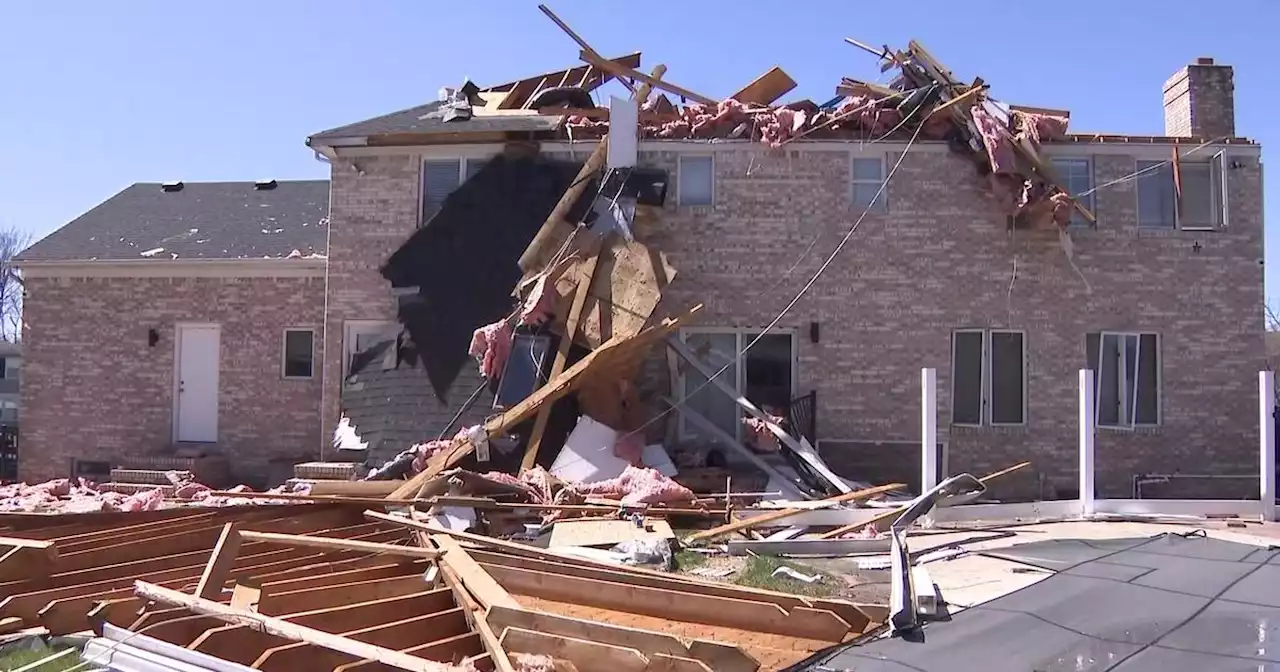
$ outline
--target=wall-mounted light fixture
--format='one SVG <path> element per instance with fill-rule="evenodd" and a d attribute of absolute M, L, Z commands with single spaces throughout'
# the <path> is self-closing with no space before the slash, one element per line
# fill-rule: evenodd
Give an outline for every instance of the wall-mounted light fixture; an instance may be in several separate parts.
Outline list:
<path fill-rule="evenodd" d="M 820 329 L 820 325 L 818 321 L 811 321 L 809 324 L 809 336 L 811 343 L 815 344 L 819 343 Z"/>
<path fill-rule="evenodd" d="M 150 328 L 148 331 L 148 343 L 149 347 L 155 347 L 159 340 L 159 335 L 158 331 L 154 328 Z"/>

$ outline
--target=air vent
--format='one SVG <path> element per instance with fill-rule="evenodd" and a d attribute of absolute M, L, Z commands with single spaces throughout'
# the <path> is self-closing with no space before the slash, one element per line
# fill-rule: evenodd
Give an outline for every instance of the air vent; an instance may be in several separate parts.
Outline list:
<path fill-rule="evenodd" d="M 162 183 L 162 190 L 165 192 L 177 192 L 182 190 L 185 186 L 182 181 L 170 181 Z"/>
<path fill-rule="evenodd" d="M 278 185 L 277 181 L 274 178 L 269 180 L 259 180 L 255 182 L 254 189 L 259 191 L 275 189 Z"/>

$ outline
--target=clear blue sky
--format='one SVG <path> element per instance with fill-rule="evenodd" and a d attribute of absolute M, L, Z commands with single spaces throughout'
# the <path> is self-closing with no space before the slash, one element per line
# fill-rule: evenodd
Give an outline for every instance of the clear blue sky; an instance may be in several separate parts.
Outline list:
<path fill-rule="evenodd" d="M 536 2 L 472 2 L 283 0 L 202 2 L 14 0 L 0 3 L 0 128 L 8 134 L 0 148 L 0 226 L 19 226 L 41 237 L 135 181 L 326 178 L 327 170 L 303 144 L 308 133 L 433 100 L 439 87 L 470 79 L 484 85 L 575 64 L 578 47 L 536 9 Z M 1072 130 L 1162 134 L 1161 85 L 1176 69 L 1202 55 L 1235 66 L 1237 133 L 1280 149 L 1280 78 L 1275 69 L 1280 26 L 1280 3 L 1273 0 L 1218 0 L 1211 3 L 1144 0 L 1076 0 L 1069 3 L 916 1 L 907 5 L 860 2 L 600 2 L 557 0 L 549 6 L 601 52 L 613 56 L 641 49 L 646 67 L 665 62 L 669 80 L 714 97 L 725 96 L 776 63 L 801 83 L 794 95 L 825 101 L 842 75 L 875 81 L 880 75 L 873 57 L 842 42 L 844 36 L 897 47 L 918 38 L 961 78 L 983 77 L 1002 101 L 1072 110 Z M 1267 267 L 1269 295 L 1280 299 L 1280 260 Z M 1267 201 L 1280 203 L 1280 173 L 1267 171 Z M 1269 226 L 1267 255 L 1273 259 L 1280 239 Z"/>

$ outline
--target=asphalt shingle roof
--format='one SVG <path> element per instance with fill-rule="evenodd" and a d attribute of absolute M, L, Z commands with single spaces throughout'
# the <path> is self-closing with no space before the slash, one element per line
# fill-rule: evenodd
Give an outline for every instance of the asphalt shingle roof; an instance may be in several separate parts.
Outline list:
<path fill-rule="evenodd" d="M 174 259 L 247 259 L 289 256 L 296 249 L 303 257 L 325 253 L 327 240 L 329 189 L 328 180 L 279 181 L 274 189 L 256 190 L 254 182 L 226 182 L 184 183 L 182 190 L 165 192 L 159 183 L 136 183 L 40 240 L 19 255 L 19 261 Z"/>
<path fill-rule="evenodd" d="M 533 113 L 522 115 L 501 115 L 485 116 L 479 113 L 466 120 L 444 121 L 441 103 L 437 101 L 312 134 L 308 140 L 308 144 L 323 144 L 324 140 L 343 137 L 357 137 L 407 133 L 458 132 L 474 133 L 481 132 L 528 132 L 553 131 L 557 129 L 562 119 L 562 115 L 541 115 Z"/>

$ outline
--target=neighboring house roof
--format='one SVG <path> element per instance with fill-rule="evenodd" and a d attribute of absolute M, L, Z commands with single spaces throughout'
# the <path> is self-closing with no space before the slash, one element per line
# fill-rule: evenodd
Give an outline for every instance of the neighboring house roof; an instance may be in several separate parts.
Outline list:
<path fill-rule="evenodd" d="M 32 245 L 18 256 L 18 261 L 132 260 L 145 259 L 255 259 L 324 254 L 326 250 L 329 203 L 328 180 L 278 181 L 274 188 L 256 189 L 254 182 L 225 182 L 183 183 L 181 190 L 167 190 L 159 183 L 134 184 Z"/>
<path fill-rule="evenodd" d="M 540 115 L 536 113 L 487 115 L 478 109 L 471 118 L 444 122 L 440 101 L 422 105 L 327 130 L 314 134 L 308 138 L 308 144 L 323 144 L 326 139 L 417 133 L 488 132 L 526 132 L 555 131 L 563 119 L 562 115 Z"/>

